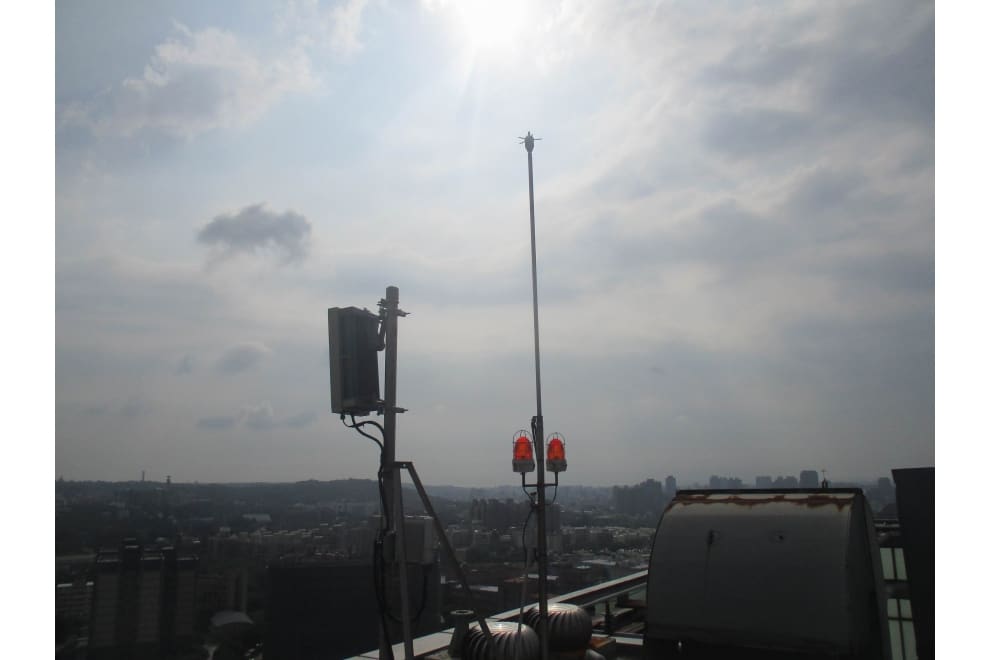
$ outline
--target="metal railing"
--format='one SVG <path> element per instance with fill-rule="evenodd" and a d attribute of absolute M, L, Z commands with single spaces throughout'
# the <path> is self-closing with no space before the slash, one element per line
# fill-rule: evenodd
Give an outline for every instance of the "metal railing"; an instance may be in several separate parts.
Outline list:
<path fill-rule="evenodd" d="M 585 607 L 599 604 L 624 595 L 644 589 L 647 581 L 648 571 L 644 570 L 626 576 L 547 599 L 549 603 L 569 603 Z M 448 647 L 453 634 L 454 627 L 438 632 L 413 639 L 414 657 L 420 657 L 442 651 Z M 518 617 L 519 609 L 515 608 L 486 617 L 489 619 L 499 621 L 514 620 Z M 379 659 L 379 649 L 373 649 L 355 657 L 359 660 Z M 393 646 L 393 657 L 404 658 L 404 645 L 400 643 Z M 535 601 L 527 606 L 535 605 Z"/>

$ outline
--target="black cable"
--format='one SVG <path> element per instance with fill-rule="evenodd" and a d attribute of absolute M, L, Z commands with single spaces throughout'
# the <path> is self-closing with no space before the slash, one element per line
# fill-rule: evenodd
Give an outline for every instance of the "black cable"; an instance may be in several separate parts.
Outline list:
<path fill-rule="evenodd" d="M 386 530 L 390 528 L 390 519 L 388 503 L 386 501 L 384 485 L 384 449 L 383 442 L 362 430 L 361 426 L 370 425 L 375 426 L 384 435 L 384 429 L 378 424 L 371 421 L 357 422 L 351 414 L 351 425 L 346 423 L 344 414 L 341 414 L 341 421 L 346 427 L 355 429 L 359 434 L 372 440 L 379 448 L 379 469 L 377 475 L 378 487 L 384 526 L 380 529 L 373 544 L 372 567 L 373 587 L 378 607 L 380 624 L 387 651 L 387 660 L 394 660 L 394 655 L 392 651 L 392 642 L 388 626 L 388 607 L 386 598 L 384 572 L 384 554 L 383 547 Z"/>
<path fill-rule="evenodd" d="M 523 527 L 522 534 L 522 539 L 524 555 L 524 562 L 526 567 L 528 568 L 529 563 L 527 547 L 526 546 L 526 533 L 529 522 L 532 517 L 533 513 L 535 509 L 535 505 L 530 507 L 529 513 L 528 513 Z"/>
<path fill-rule="evenodd" d="M 526 541 L 526 533 L 529 522 L 536 508 L 535 504 L 531 500 L 531 505 L 522 530 L 522 543 L 524 558 L 523 582 L 521 586 L 520 601 L 520 606 L 518 620 L 517 632 L 520 630 L 523 622 L 523 616 L 525 607 L 526 587 L 528 580 L 528 576 L 530 563 Z"/>
<path fill-rule="evenodd" d="M 372 425 L 379 429 L 384 437 L 384 430 L 380 425 L 375 422 L 371 421 L 356 422 L 354 415 L 351 415 L 351 423 L 349 426 L 344 419 L 344 415 L 341 413 L 341 420 L 347 428 L 353 428 L 361 435 L 370 439 L 376 443 L 381 451 L 384 452 L 383 442 L 378 439 L 361 430 L 361 427 L 367 425 Z"/>
<path fill-rule="evenodd" d="M 352 424 L 359 427 L 361 426 L 370 425 L 376 427 L 384 437 L 385 432 L 383 426 L 371 420 L 365 420 L 359 423 L 355 423 L 354 415 L 351 415 Z"/>
<path fill-rule="evenodd" d="M 384 483 L 384 450 L 383 443 L 373 436 L 363 431 L 361 427 L 366 425 L 375 426 L 384 437 L 384 428 L 376 422 L 368 420 L 359 422 L 351 415 L 351 425 L 347 424 L 342 413 L 341 420 L 346 427 L 355 429 L 359 434 L 370 439 L 376 443 L 380 450 L 380 465 L 377 477 L 380 500 L 382 505 L 384 528 L 380 530 L 375 543 L 373 561 L 373 576 L 375 583 L 376 598 L 381 614 L 397 623 L 401 623 L 401 619 L 396 617 L 388 606 L 384 581 L 385 565 L 383 547 L 384 543 L 385 531 L 391 528 L 391 516 L 386 501 Z M 425 570 L 422 570 L 422 578 L 421 597 L 416 614 L 411 618 L 411 623 L 417 623 L 425 610 L 428 586 L 428 577 Z M 385 636 L 388 643 L 387 628 L 383 619 L 383 629 L 386 629 Z"/>
<path fill-rule="evenodd" d="M 372 567 L 374 591 L 378 607 L 381 628 L 385 641 L 388 656 L 388 660 L 394 660 L 394 656 L 392 652 L 392 642 L 389 632 L 387 619 L 385 615 L 387 608 L 385 600 L 383 573 L 381 566 L 383 566 L 383 553 L 382 549 L 383 539 L 383 535 L 380 531 L 373 547 Z"/>
<path fill-rule="evenodd" d="M 418 623 L 425 609 L 427 597 L 428 581 L 427 571 L 423 568 L 422 573 L 421 599 L 415 615 L 411 617 L 410 622 L 413 624 Z M 389 619 L 395 623 L 402 623 L 401 618 L 397 617 L 390 609 L 386 609 L 386 613 Z"/>

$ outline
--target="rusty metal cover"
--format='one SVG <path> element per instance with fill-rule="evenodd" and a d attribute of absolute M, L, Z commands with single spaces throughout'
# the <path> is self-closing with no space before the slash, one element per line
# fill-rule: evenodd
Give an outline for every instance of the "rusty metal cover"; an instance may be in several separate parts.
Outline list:
<path fill-rule="evenodd" d="M 883 583 L 879 568 L 879 554 L 868 507 L 860 489 L 782 490 L 680 491 L 664 512 L 655 535 L 648 580 L 647 637 L 659 640 L 675 640 L 728 647 L 757 648 L 845 657 L 887 657 L 886 626 L 882 618 Z"/>

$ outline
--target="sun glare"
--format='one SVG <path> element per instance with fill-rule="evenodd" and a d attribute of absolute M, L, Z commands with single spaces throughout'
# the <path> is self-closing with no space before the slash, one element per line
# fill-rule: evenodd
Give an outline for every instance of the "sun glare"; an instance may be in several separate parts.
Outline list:
<path fill-rule="evenodd" d="M 470 48 L 475 51 L 500 51 L 512 47 L 524 31 L 527 19 L 527 3 L 523 0 L 460 0 L 454 4 L 460 29 Z"/>

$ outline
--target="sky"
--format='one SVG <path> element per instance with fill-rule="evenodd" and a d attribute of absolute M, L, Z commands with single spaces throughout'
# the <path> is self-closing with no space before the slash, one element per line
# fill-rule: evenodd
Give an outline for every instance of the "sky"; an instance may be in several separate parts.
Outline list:
<path fill-rule="evenodd" d="M 487 486 L 512 482 L 511 438 L 535 413 L 526 153 L 516 136 L 535 134 L 534 166 L 545 430 L 566 437 L 569 466 L 562 483 L 606 486 L 674 475 L 684 484 L 716 474 L 752 478 L 818 469 L 837 480 L 875 479 L 893 468 L 935 464 L 935 10 L 931 2 L 420 2 L 77 2 L 55 2 L 55 473 L 67 479 L 149 479 L 191 482 L 374 478 L 378 449 L 331 414 L 326 308 L 375 307 L 389 284 L 400 288 L 399 340 L 397 457 L 414 462 L 425 483 Z"/>

